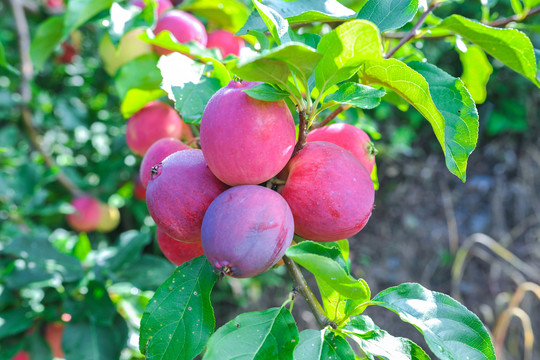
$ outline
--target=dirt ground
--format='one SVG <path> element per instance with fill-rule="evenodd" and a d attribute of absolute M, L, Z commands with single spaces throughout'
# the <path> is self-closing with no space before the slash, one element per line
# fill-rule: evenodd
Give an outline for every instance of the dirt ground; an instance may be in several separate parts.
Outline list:
<path fill-rule="evenodd" d="M 430 289 L 452 295 L 477 314 L 490 331 L 494 330 L 496 321 L 508 305 L 509 300 L 519 284 L 529 281 L 540 283 L 540 140 L 531 135 L 511 135 L 481 140 L 469 161 L 467 182 L 463 183 L 446 169 L 440 149 L 428 149 L 424 152 L 432 154 L 426 157 L 421 154 L 397 159 L 382 158 L 378 160 L 380 188 L 376 195 L 375 209 L 368 225 L 355 238 L 350 239 L 353 275 L 364 278 L 370 286 L 373 294 L 402 282 L 417 282 Z M 280 285 L 266 287 L 256 301 L 226 312 L 216 310 L 218 326 L 244 311 L 260 310 L 279 305 L 286 299 L 289 290 Z M 424 340 L 412 326 L 402 323 L 397 316 L 387 310 L 370 307 L 366 312 L 380 326 L 396 336 L 408 336 L 427 350 Z M 523 359 L 523 328 L 519 319 L 513 318 L 504 337 L 506 360 Z M 536 336 L 532 360 L 540 357 L 540 299 L 529 293 L 520 306 L 532 324 L 532 330 Z M 293 314 L 299 323 L 299 329 L 318 328 L 304 301 L 300 298 L 295 304 Z M 452 267 L 455 262 L 457 250 L 470 246 L 470 251 L 461 250 L 461 254 L 467 254 L 463 263 L 461 277 L 454 277 L 455 287 L 452 286 Z M 505 249 L 515 256 L 510 258 Z M 284 277 L 289 282 L 287 273 Z"/>

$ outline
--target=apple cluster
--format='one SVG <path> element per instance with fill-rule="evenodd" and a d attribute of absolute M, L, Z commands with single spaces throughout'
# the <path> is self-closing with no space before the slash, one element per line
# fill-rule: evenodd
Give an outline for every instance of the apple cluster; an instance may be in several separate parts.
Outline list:
<path fill-rule="evenodd" d="M 371 214 L 374 200 L 374 186 L 369 174 L 374 164 L 369 137 L 361 130 L 348 124 L 335 124 L 317 129 L 308 134 L 306 145 L 293 156 L 296 142 L 295 122 L 285 101 L 262 101 L 250 97 L 245 91 L 259 83 L 243 81 L 232 81 L 211 98 L 203 112 L 200 129 L 200 150 L 189 148 L 174 137 L 162 139 L 150 146 L 141 163 L 141 184 L 146 187 L 146 198 L 148 210 L 158 227 L 158 242 L 165 255 L 173 262 L 178 264 L 204 253 L 217 271 L 233 277 L 251 277 L 263 272 L 277 263 L 291 243 L 295 233 L 304 238 L 316 241 L 335 241 L 355 235 L 365 226 Z"/>
<path fill-rule="evenodd" d="M 230 32 L 222 29 L 218 29 L 208 33 L 202 23 L 195 17 L 189 13 L 174 8 L 170 0 L 157 0 L 157 21 L 153 30 L 156 36 L 167 30 L 179 43 L 196 42 L 205 47 L 218 49 L 222 56 L 234 55 L 239 56 L 240 52 L 245 46 L 244 40 Z M 140 56 L 151 53 L 153 51 L 159 55 L 167 55 L 174 51 L 157 46 L 153 46 L 138 38 L 144 32 L 144 28 L 137 28 L 127 32 L 120 40 L 116 47 L 109 36 L 105 35 L 99 45 L 99 52 L 104 64 L 104 68 L 110 75 L 114 75 L 119 68 L 128 62 Z M 132 4 L 141 8 L 145 8 L 145 3 L 141 0 L 133 0 Z"/>

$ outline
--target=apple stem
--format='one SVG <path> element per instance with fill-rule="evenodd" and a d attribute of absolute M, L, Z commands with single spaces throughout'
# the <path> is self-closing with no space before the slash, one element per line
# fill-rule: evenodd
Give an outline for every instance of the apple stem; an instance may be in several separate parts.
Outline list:
<path fill-rule="evenodd" d="M 15 21 L 15 24 L 19 42 L 19 49 L 21 60 L 21 82 L 20 86 L 21 104 L 21 112 L 23 123 L 29 138 L 32 145 L 42 156 L 48 167 L 55 171 L 57 180 L 74 196 L 82 195 L 83 191 L 60 169 L 53 159 L 43 148 L 38 137 L 38 133 L 33 124 L 33 116 L 29 105 L 32 101 L 32 95 L 31 84 L 34 74 L 33 64 L 30 55 L 30 34 L 28 24 L 24 10 L 24 3 L 18 0 L 10 0 L 11 5 Z"/>
<path fill-rule="evenodd" d="M 329 115 L 322 121 L 313 125 L 312 124 L 312 129 L 316 129 L 322 127 L 326 125 L 342 112 L 350 108 L 352 106 L 349 104 L 342 104 Z"/>
<path fill-rule="evenodd" d="M 290 274 L 293 279 L 295 285 L 295 289 L 301 293 L 309 307 L 315 318 L 318 324 L 321 329 L 325 328 L 328 325 L 332 326 L 333 323 L 327 318 L 319 302 L 311 290 L 306 281 L 300 269 L 296 263 L 288 257 L 285 254 L 282 259 Z"/>
<path fill-rule="evenodd" d="M 299 131 L 298 140 L 295 146 L 292 156 L 295 156 L 304 146 L 306 142 L 306 130 L 307 132 L 306 111 L 304 110 L 300 110 L 299 113 Z"/>

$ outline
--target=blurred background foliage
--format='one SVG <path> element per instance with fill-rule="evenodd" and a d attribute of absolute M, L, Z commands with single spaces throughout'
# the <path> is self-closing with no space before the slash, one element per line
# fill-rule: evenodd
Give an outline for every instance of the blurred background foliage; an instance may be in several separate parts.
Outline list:
<path fill-rule="evenodd" d="M 138 321 L 153 290 L 170 275 L 175 267 L 162 257 L 155 241 L 155 227 L 144 202 L 133 195 L 141 159 L 132 154 L 125 143 L 125 120 L 120 112 L 122 89 L 105 70 L 97 49 L 106 30 L 103 20 L 93 21 L 72 33 L 67 42 L 76 50 L 71 59 L 64 46 L 58 46 L 32 82 L 32 113 L 44 149 L 52 156 L 59 168 L 48 168 L 41 154 L 33 149 L 21 120 L 20 74 L 0 66 L 0 318 L 0 359 L 9 359 L 23 346 L 35 359 L 52 356 L 43 338 L 47 324 L 72 318 L 67 324 L 71 339 L 64 347 L 67 359 L 82 351 L 89 355 L 93 350 L 84 342 L 74 343 L 92 330 L 100 334 L 104 352 L 120 353 L 123 359 L 143 357 L 138 351 Z M 443 156 L 430 126 L 418 112 L 389 94 L 378 108 L 368 111 L 349 110 L 337 118 L 368 130 L 379 151 L 377 162 L 380 187 L 373 216 L 366 229 L 350 242 L 354 275 L 364 277 L 375 292 L 403 281 L 417 281 L 435 290 L 451 293 L 476 312 L 492 331 L 499 327 L 507 359 L 523 359 L 523 335 L 540 334 L 539 300 L 527 297 L 520 318 L 524 327 L 514 321 L 506 332 L 500 323 L 513 312 L 507 311 L 510 297 L 522 283 L 533 282 L 530 286 L 539 297 L 537 268 L 540 261 L 540 154 L 539 147 L 540 93 L 532 83 L 490 57 L 493 69 L 486 87 L 487 98 L 477 107 L 480 115 L 480 136 L 478 146 L 470 159 L 468 183 L 462 184 L 445 170 Z M 218 327 L 243 311 L 262 310 L 284 301 L 293 285 L 282 267 L 250 279 L 228 279 L 219 282 L 213 294 Z M 80 189 L 121 210 L 121 222 L 117 229 L 109 233 L 77 233 L 68 228 L 64 215 L 71 212 L 72 195 L 54 179 L 60 167 Z M 446 39 L 422 39 L 402 48 L 399 58 L 418 59 L 424 57 L 454 76 L 461 76 L 465 68 L 454 43 Z M 494 19 L 513 15 L 520 1 L 500 0 L 448 1 L 436 11 L 431 21 L 456 13 L 475 19 Z M 16 70 L 20 65 L 14 19 L 8 1 L 0 2 L 0 38 L 7 62 Z M 25 0 L 31 35 L 52 14 L 45 2 Z M 540 49 L 540 14 L 514 25 L 530 37 L 536 49 Z M 316 325 L 311 314 L 300 300 L 294 310 L 300 328 Z M 378 324 L 396 335 L 410 335 L 406 327 L 392 317 Z M 344 4 L 357 11 L 365 1 L 342 0 Z M 248 1 L 234 1 L 239 8 L 250 6 Z M 534 354 L 540 356 L 539 340 L 535 342 Z M 106 19 L 108 14 L 99 13 L 95 19 Z M 195 6 L 197 1 L 188 1 L 183 6 Z M 489 73 L 489 65 L 477 70 Z M 479 233 L 494 241 L 477 238 Z M 128 70 L 124 77 L 136 76 Z M 516 261 L 504 249 L 516 255 Z"/>

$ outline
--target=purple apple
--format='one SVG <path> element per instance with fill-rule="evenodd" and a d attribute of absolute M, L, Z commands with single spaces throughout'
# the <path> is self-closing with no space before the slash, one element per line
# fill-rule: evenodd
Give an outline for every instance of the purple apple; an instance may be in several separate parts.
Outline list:
<path fill-rule="evenodd" d="M 265 187 L 253 185 L 242 185 L 231 188 L 220 195 L 212 202 L 205 214 L 202 226 L 202 235 L 201 239 L 204 252 L 208 259 L 215 269 L 223 274 L 239 278 L 252 277 L 265 271 L 277 263 L 290 245 L 294 234 L 294 220 L 290 209 L 285 200 L 276 192 Z"/>

